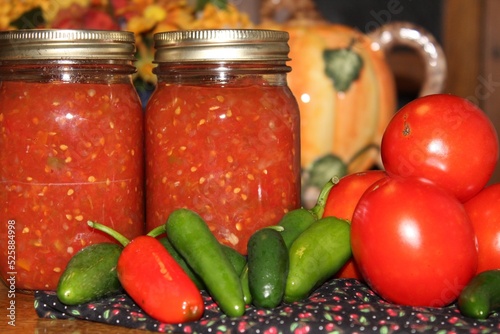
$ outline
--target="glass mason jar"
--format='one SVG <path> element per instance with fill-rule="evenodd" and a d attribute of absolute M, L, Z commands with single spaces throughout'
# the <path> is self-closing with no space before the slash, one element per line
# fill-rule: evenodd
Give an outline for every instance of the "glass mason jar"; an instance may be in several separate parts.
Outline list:
<path fill-rule="evenodd" d="M 287 84 L 288 32 L 261 30 L 229 30 L 203 30 L 164 32 L 155 35 L 155 59 L 158 84 L 147 105 L 145 126 L 146 168 L 146 225 L 148 230 L 165 223 L 170 213 L 177 208 L 188 208 L 198 213 L 207 223 L 219 241 L 246 255 L 248 237 L 256 230 L 277 223 L 287 211 L 297 208 L 300 204 L 300 141 L 298 105 Z"/>
<path fill-rule="evenodd" d="M 42 289 L 54 290 L 69 259 L 82 248 L 91 244 L 113 240 L 87 226 L 88 219 L 110 226 L 130 238 L 144 233 L 143 164 L 143 111 L 131 78 L 135 70 L 133 64 L 135 47 L 133 34 L 126 32 L 71 30 L 20 30 L 0 33 L 0 249 L 1 259 L 0 268 L 2 280 L 10 286 L 22 291 Z"/>

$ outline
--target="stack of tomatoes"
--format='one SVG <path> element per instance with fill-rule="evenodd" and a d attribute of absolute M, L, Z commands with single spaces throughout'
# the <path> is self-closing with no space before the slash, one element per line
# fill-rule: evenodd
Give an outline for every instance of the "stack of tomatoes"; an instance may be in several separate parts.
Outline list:
<path fill-rule="evenodd" d="M 351 244 L 354 262 L 348 263 L 339 276 L 364 279 L 371 288 L 388 301 L 404 305 L 437 307 L 447 305 L 456 300 L 464 286 L 479 272 L 487 269 L 500 268 L 500 184 L 487 186 L 498 162 L 499 150 L 498 136 L 492 123 L 483 111 L 467 100 L 453 95 L 438 94 L 419 98 L 406 105 L 396 113 L 386 128 L 381 144 L 383 171 L 370 171 L 346 176 L 331 190 L 324 214 L 351 220 Z"/>

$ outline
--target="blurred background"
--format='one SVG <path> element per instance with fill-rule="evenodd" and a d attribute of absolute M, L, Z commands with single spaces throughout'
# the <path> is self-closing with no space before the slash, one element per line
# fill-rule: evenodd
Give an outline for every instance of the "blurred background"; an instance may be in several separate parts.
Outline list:
<path fill-rule="evenodd" d="M 448 70 L 444 92 L 451 93 L 467 98 L 481 107 L 488 115 L 494 123 L 498 133 L 500 132 L 500 1 L 496 0 L 325 0 L 314 0 L 317 9 L 324 18 L 333 23 L 339 23 L 352 26 L 366 33 L 378 26 L 395 21 L 406 21 L 416 23 L 430 32 L 443 47 L 447 62 Z M 388 53 L 388 61 L 395 74 L 398 90 L 399 106 L 416 97 L 424 77 L 423 65 L 420 57 L 409 49 L 399 48 Z M 240 0 L 238 5 L 252 14 L 254 20 L 259 20 L 258 11 L 254 9 L 267 0 Z M 301 0 L 290 1 L 282 0 L 268 0 L 278 6 L 300 6 Z M 490 182 L 500 182 L 500 168 L 499 166 Z"/>
<path fill-rule="evenodd" d="M 500 0 L 22 0 L 0 0 L 0 30 L 16 28 L 51 27 L 59 28 L 122 29 L 133 31 L 136 35 L 138 53 L 136 87 L 148 97 L 154 87 L 154 77 L 152 73 L 152 62 L 153 54 L 151 37 L 154 32 L 178 29 L 231 27 L 248 27 L 248 20 L 257 25 L 266 15 L 277 23 L 304 16 L 315 19 L 313 13 L 329 22 L 347 25 L 365 33 L 391 22 L 403 21 L 415 23 L 432 34 L 443 48 L 447 64 L 447 76 L 443 91 L 467 98 L 483 109 L 493 122 L 500 134 L 500 33 Z M 414 51 L 401 47 L 388 51 L 387 59 L 396 79 L 398 103 L 399 107 L 417 97 L 425 77 L 423 59 Z M 219 11 L 215 8 L 227 2 L 249 16 L 245 18 L 233 11 Z M 500 163 L 491 181 L 500 183 Z M 202 11 L 198 5 L 208 3 L 215 5 Z M 194 13 L 189 7 L 198 8 Z"/>

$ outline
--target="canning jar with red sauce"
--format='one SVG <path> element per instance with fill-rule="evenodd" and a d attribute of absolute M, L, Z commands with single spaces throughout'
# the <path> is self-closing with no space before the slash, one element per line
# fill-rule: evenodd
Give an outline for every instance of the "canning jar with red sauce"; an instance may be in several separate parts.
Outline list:
<path fill-rule="evenodd" d="M 139 98 L 132 84 L 133 64 L 135 47 L 133 34 L 127 32 L 71 30 L 20 30 L 0 33 L 0 250 L 1 257 L 0 271 L 3 282 L 19 291 L 54 290 L 70 258 L 82 248 L 91 244 L 112 241 L 109 237 L 90 228 L 86 222 L 90 220 L 110 226 L 130 238 L 144 233 L 144 211 L 143 112 Z"/>
<path fill-rule="evenodd" d="M 300 185 L 299 112 L 297 103 L 287 84 L 288 33 L 280 31 L 227 29 L 162 32 L 155 35 L 155 59 L 158 84 L 147 105 L 145 118 L 146 166 L 146 226 L 150 229 L 165 223 L 173 210 L 187 207 L 200 215 L 220 242 L 246 254 L 248 240 L 251 234 L 260 228 L 277 224 L 284 214 L 300 206 Z"/>

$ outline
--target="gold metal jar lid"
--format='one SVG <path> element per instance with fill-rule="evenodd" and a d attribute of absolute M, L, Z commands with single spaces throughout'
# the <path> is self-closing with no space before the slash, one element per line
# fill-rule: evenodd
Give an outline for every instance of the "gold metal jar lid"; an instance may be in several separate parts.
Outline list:
<path fill-rule="evenodd" d="M 225 61 L 288 61 L 289 45 L 288 46 L 289 35 L 286 31 L 251 29 L 214 29 L 212 30 L 190 30 L 163 32 L 154 35 L 154 45 L 156 49 L 155 56 L 155 63 L 170 62 L 202 62 Z"/>
<path fill-rule="evenodd" d="M 26 30 L 13 30 L 0 32 L 0 60 L 21 60 L 25 59 L 40 60 L 72 59 L 79 60 L 98 60 L 135 60 L 135 38 L 133 32 L 117 31 L 85 30 L 42 29 L 30 29 Z"/>

